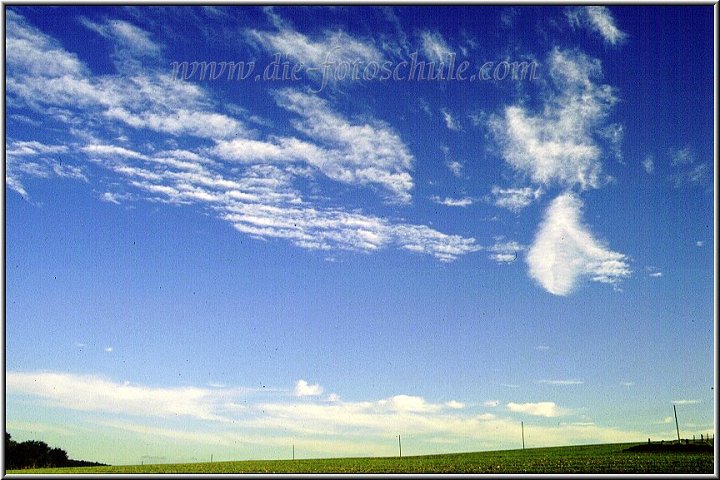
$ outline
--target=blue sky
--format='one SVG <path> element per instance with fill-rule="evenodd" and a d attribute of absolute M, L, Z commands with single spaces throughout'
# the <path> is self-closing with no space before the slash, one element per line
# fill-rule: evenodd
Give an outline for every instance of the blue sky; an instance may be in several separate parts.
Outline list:
<path fill-rule="evenodd" d="M 289 457 L 294 443 L 297 457 L 394 455 L 399 433 L 406 455 L 520 447 L 521 420 L 528 446 L 673 438 L 672 405 L 676 404 L 683 437 L 714 431 L 713 292 L 713 7 L 174 7 L 6 7 L 6 430 L 19 440 L 38 439 L 66 448 L 70 456 L 116 464 Z M 444 78 L 410 77 L 412 61 L 443 68 Z M 214 78 L 181 68 L 184 62 L 216 62 Z M 218 62 L 254 67 L 244 80 L 228 75 Z M 282 78 L 282 64 L 296 68 L 297 78 Z"/>

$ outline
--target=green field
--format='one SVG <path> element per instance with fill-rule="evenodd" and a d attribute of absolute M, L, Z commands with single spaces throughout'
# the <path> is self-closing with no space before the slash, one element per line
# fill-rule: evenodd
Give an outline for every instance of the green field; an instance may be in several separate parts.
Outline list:
<path fill-rule="evenodd" d="M 636 444 L 606 444 L 599 445 L 541 448 L 530 449 L 404 457 L 352 458 L 297 460 L 276 460 L 144 465 L 43 469 L 7 471 L 8 474 L 19 473 L 27 474 L 48 473 L 84 473 L 88 474 L 109 473 L 129 474 L 134 473 L 366 473 L 657 473 L 714 474 L 714 456 L 712 452 L 704 453 L 630 453 L 623 450 Z"/>

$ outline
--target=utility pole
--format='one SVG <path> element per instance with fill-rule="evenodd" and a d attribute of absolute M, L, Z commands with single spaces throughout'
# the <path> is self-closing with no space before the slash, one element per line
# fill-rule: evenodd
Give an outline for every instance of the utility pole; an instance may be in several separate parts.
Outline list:
<path fill-rule="evenodd" d="M 678 443 L 680 443 L 680 438 L 678 422 L 677 417 L 676 407 L 673 403 L 674 414 L 675 418 L 676 428 L 677 433 Z"/>
<path fill-rule="evenodd" d="M 521 420 L 521 425 L 522 443 L 522 448 L 525 449 L 524 434 L 524 424 Z"/>
<path fill-rule="evenodd" d="M 399 453 L 400 459 L 402 456 L 401 437 L 402 436 L 398 435 Z"/>
<path fill-rule="evenodd" d="M 211 463 L 213 463 L 213 454 L 211 454 Z"/>
<path fill-rule="evenodd" d="M 292 459 L 295 460 L 295 452 L 294 443 L 292 446 Z"/>

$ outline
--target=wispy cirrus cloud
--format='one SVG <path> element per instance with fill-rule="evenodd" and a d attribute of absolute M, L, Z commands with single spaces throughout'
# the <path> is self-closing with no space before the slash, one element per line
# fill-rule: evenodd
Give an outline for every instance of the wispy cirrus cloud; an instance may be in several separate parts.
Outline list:
<path fill-rule="evenodd" d="M 604 41 L 607 44 L 615 46 L 624 42 L 627 36 L 627 34 L 619 29 L 613 16 L 609 9 L 603 6 L 584 6 L 566 9 L 566 15 L 571 26 L 585 28 L 599 35 Z"/>
<path fill-rule="evenodd" d="M 197 206 L 232 224 L 238 231 L 256 238 L 286 239 L 299 247 L 314 250 L 345 250 L 370 252 L 391 246 L 448 261 L 480 249 L 474 238 L 444 234 L 426 226 L 391 220 L 330 204 L 329 200 L 309 200 L 294 186 L 297 180 L 315 176 L 314 169 L 332 180 L 350 185 L 379 187 L 389 202 L 405 204 L 411 200 L 413 156 L 395 130 L 380 121 L 351 122 L 330 107 L 329 101 L 295 90 L 280 90 L 275 97 L 280 107 L 298 116 L 290 120 L 299 137 L 279 137 L 247 130 L 243 121 L 215 111 L 216 103 L 201 86 L 175 80 L 151 67 L 128 75 L 94 75 L 76 56 L 65 51 L 59 43 L 27 23 L 23 17 L 10 10 L 7 19 L 8 46 L 14 49 L 8 57 L 8 94 L 19 104 L 48 115 L 77 132 L 83 122 L 95 129 L 94 133 L 82 130 L 63 153 L 81 153 L 89 163 L 99 168 L 101 187 L 100 200 L 117 204 L 132 200 Z M 33 160 L 52 153 L 38 142 L 13 145 L 16 154 L 8 156 L 7 186 L 27 196 L 22 178 L 62 176 L 87 180 L 82 166 Z M 185 139 L 213 142 L 211 146 L 189 142 L 194 146 L 163 151 L 130 142 L 125 134 L 122 146 L 102 139 L 110 131 L 114 137 L 125 130 L 159 134 L 158 142 L 187 143 Z M 88 25 L 117 47 L 128 41 L 136 47 L 152 38 L 136 26 L 110 22 Z M 358 45 L 349 51 L 371 55 L 377 53 Z"/>
<path fill-rule="evenodd" d="M 461 131 L 462 128 L 458 120 L 447 110 L 443 109 L 441 112 L 443 116 L 444 121 L 447 128 L 452 131 Z"/>
<path fill-rule="evenodd" d="M 543 384 L 557 386 L 569 386 L 580 385 L 584 384 L 584 381 L 576 379 L 550 380 L 546 379 L 538 380 L 538 383 Z"/>
<path fill-rule="evenodd" d="M 436 63 L 436 67 L 441 62 L 447 63 L 450 55 L 454 53 L 447 43 L 443 36 L 438 32 L 433 32 L 425 31 L 420 34 L 422 48 L 425 55 L 429 60 Z"/>
<path fill-rule="evenodd" d="M 270 31 L 251 29 L 246 32 L 248 39 L 255 42 L 259 48 L 273 54 L 279 54 L 303 64 L 311 68 L 321 68 L 317 75 L 322 75 L 323 64 L 332 64 L 336 65 L 341 62 L 361 62 L 365 64 L 372 61 L 382 63 L 384 57 L 380 51 L 370 39 L 362 40 L 356 39 L 342 31 L 325 31 L 322 35 L 312 38 L 299 32 L 270 9 L 265 9 L 276 30 Z"/>
<path fill-rule="evenodd" d="M 472 197 L 462 197 L 458 198 L 446 197 L 432 196 L 430 199 L 435 203 L 449 207 L 466 207 L 472 205 L 475 201 Z"/>
<path fill-rule="evenodd" d="M 7 92 L 9 96 L 43 114 L 52 113 L 54 107 L 70 109 L 80 115 L 80 119 L 94 123 L 105 119 L 116 120 L 136 129 L 146 129 L 176 135 L 191 135 L 206 138 L 220 138 L 247 134 L 242 121 L 212 111 L 206 93 L 197 85 L 175 81 L 169 76 L 151 68 L 125 76 L 104 75 L 97 77 L 73 54 L 66 51 L 52 38 L 27 23 L 21 15 L 10 11 L 7 17 L 7 46 L 13 52 L 8 58 Z M 149 42 L 148 35 L 137 27 L 121 22 L 120 31 Z M 58 113 L 60 120 L 72 121 L 65 113 Z"/>
<path fill-rule="evenodd" d="M 520 252 L 527 248 L 516 241 L 503 241 L 502 239 L 498 239 L 495 244 L 487 248 L 491 253 L 489 258 L 499 263 L 511 263 L 517 260 L 519 251 Z"/>
<path fill-rule="evenodd" d="M 595 129 L 606 116 L 617 99 L 609 86 L 595 84 L 593 79 L 601 74 L 600 62 L 577 51 L 565 51 L 555 48 L 550 52 L 548 60 L 549 75 L 552 83 L 552 90 L 540 114 L 534 115 L 521 105 L 508 106 L 501 116 L 492 116 L 489 121 L 490 128 L 502 146 L 504 159 L 514 169 L 529 176 L 534 183 L 545 186 L 557 185 L 566 187 L 577 186 L 583 189 L 599 187 L 602 181 L 601 149 L 594 137 Z"/>
<path fill-rule="evenodd" d="M 35 141 L 25 141 L 9 140 L 6 146 L 6 185 L 27 199 L 29 196 L 24 185 L 25 181 L 30 178 L 64 178 L 84 181 L 88 181 L 86 169 L 81 165 L 76 164 L 73 160 L 69 162 L 59 156 L 69 151 L 68 145 L 50 145 Z"/>
<path fill-rule="evenodd" d="M 614 284 L 630 275 L 629 259 L 624 255 L 610 250 L 596 239 L 590 231 L 581 221 L 582 201 L 573 193 L 565 193 L 553 200 L 527 254 L 530 276 L 549 292 L 556 295 L 567 295 L 575 289 L 581 278 L 587 278 L 593 281 Z"/>
<path fill-rule="evenodd" d="M 701 185 L 703 182 L 707 181 L 709 177 L 707 164 L 703 162 L 698 162 L 694 153 L 688 146 L 684 148 L 677 148 L 671 149 L 669 153 L 670 161 L 670 165 L 674 171 L 669 176 L 670 180 L 677 189 L 683 188 L 687 186 Z"/>
<path fill-rule="evenodd" d="M 491 192 L 494 199 L 494 204 L 499 207 L 506 208 L 514 212 L 518 212 L 531 204 L 538 199 L 543 194 L 543 190 L 539 187 L 534 189 L 530 187 L 516 188 L 508 188 L 504 189 L 497 186 L 493 186 Z"/>
<path fill-rule="evenodd" d="M 389 126 L 379 123 L 373 124 L 353 124 L 331 109 L 323 99 L 299 91 L 287 89 L 277 93 L 277 100 L 280 106 L 299 115 L 302 119 L 292 122 L 296 129 L 312 139 L 313 143 L 290 137 L 283 137 L 262 141 L 247 139 L 220 141 L 212 151 L 224 159 L 249 163 L 302 161 L 311 165 L 332 179 L 345 183 L 362 185 L 377 184 L 390 192 L 394 200 L 405 203 L 411 200 L 410 190 L 414 187 L 411 172 L 414 158 L 400 138 Z"/>

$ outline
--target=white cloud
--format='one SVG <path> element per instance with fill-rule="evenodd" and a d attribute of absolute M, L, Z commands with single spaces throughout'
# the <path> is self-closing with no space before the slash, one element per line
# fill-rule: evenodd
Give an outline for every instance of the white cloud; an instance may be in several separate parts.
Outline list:
<path fill-rule="evenodd" d="M 703 247 L 704 245 L 704 241 L 699 240 L 695 242 L 696 247 Z"/>
<path fill-rule="evenodd" d="M 328 395 L 327 401 L 330 402 L 336 402 L 340 401 L 340 399 L 339 395 L 335 393 L 330 393 L 332 394 Z"/>
<path fill-rule="evenodd" d="M 482 406 L 483 405 L 485 407 L 495 407 L 499 406 L 499 400 L 490 400 L 483 402 Z"/>
<path fill-rule="evenodd" d="M 498 240 L 494 245 L 488 248 L 489 251 L 493 253 L 488 257 L 499 263 L 513 263 L 518 257 L 518 252 L 523 251 L 526 247 L 515 241 L 505 241 L 505 242 Z"/>
<path fill-rule="evenodd" d="M 493 186 L 491 192 L 495 199 L 494 203 L 496 206 L 506 208 L 514 212 L 517 212 L 526 207 L 539 198 L 543 194 L 543 190 L 539 188 L 534 189 L 530 187 L 518 188 L 511 188 L 503 189 L 497 186 Z"/>
<path fill-rule="evenodd" d="M 554 402 L 521 403 L 509 402 L 506 406 L 509 411 L 517 413 L 524 413 L 529 415 L 547 417 L 557 417 L 564 414 L 563 410 L 558 407 Z"/>
<path fill-rule="evenodd" d="M 64 109 L 57 117 L 66 122 L 96 121 L 100 117 L 117 120 L 133 128 L 145 128 L 174 135 L 190 135 L 208 138 L 221 138 L 246 134 L 243 123 L 221 114 L 210 112 L 208 94 L 196 84 L 175 81 L 167 74 L 144 68 L 127 75 L 108 75 L 93 77 L 86 66 L 74 55 L 66 51 L 53 39 L 28 24 L 22 16 L 10 11 L 7 31 L 8 47 L 13 53 L 8 55 L 7 94 L 46 116 L 57 107 Z M 122 38 L 125 44 L 140 48 L 145 44 L 142 31 L 126 22 L 116 21 L 97 28 L 113 30 L 112 39 Z M 123 60 L 118 64 L 126 65 L 127 61 Z M 120 45 L 121 52 L 128 50 Z"/>
<path fill-rule="evenodd" d="M 663 273 L 658 271 L 659 272 L 652 272 L 648 274 L 651 277 L 656 277 L 654 278 L 662 277 L 663 275 Z"/>
<path fill-rule="evenodd" d="M 301 379 L 296 382 L 294 390 L 294 395 L 299 397 L 310 396 L 319 396 L 323 393 L 323 388 L 318 384 L 309 384 L 306 380 Z"/>
<path fill-rule="evenodd" d="M 635 383 L 633 382 L 621 382 L 620 385 L 626 387 L 630 387 L 635 385 Z"/>
<path fill-rule="evenodd" d="M 523 106 L 515 105 L 506 108 L 502 116 L 492 116 L 489 122 L 491 130 L 502 146 L 505 161 L 516 170 L 529 176 L 533 182 L 543 185 L 578 186 L 584 189 L 600 187 L 601 179 L 601 151 L 593 137 L 594 128 L 603 121 L 616 99 L 611 88 L 606 85 L 597 85 L 591 80 L 601 74 L 600 62 L 575 51 L 562 51 L 556 48 L 550 53 L 548 61 L 549 73 L 553 88 L 539 115 L 532 115 Z"/>
<path fill-rule="evenodd" d="M 329 108 L 327 102 L 317 97 L 292 90 L 279 91 L 277 98 L 279 105 L 301 116 L 303 120 L 293 122 L 295 128 L 317 141 L 325 144 L 328 154 L 324 157 L 315 160 L 325 174 L 336 180 L 364 185 L 369 184 L 378 184 L 390 191 L 397 201 L 405 203 L 410 201 L 410 191 L 413 187 L 411 174 L 414 158 L 396 132 L 387 125 L 380 122 L 356 124 L 350 122 Z"/>
<path fill-rule="evenodd" d="M 462 172 L 463 167 L 462 163 L 456 160 L 447 160 L 446 163 L 447 168 L 457 177 L 460 177 Z"/>
<path fill-rule="evenodd" d="M 653 174 L 655 166 L 654 165 L 654 160 L 652 155 L 647 155 L 643 161 L 642 164 L 647 174 Z"/>
<path fill-rule="evenodd" d="M 607 44 L 613 45 L 617 45 L 623 42 L 628 35 L 616 26 L 615 20 L 607 7 L 601 6 L 586 6 L 572 8 L 566 11 L 570 24 L 574 27 L 584 27 L 600 35 Z"/>
<path fill-rule="evenodd" d="M 6 186 L 25 197 L 29 196 L 23 184 L 26 178 L 50 178 L 54 177 L 74 179 L 87 182 L 88 180 L 85 169 L 80 166 L 69 163 L 59 159 L 59 154 L 68 153 L 69 149 L 67 145 L 50 145 L 35 141 L 24 141 L 8 140 L 6 152 Z"/>
<path fill-rule="evenodd" d="M 542 351 L 546 351 L 550 350 L 550 347 L 545 345 L 538 345 L 534 348 L 537 350 Z"/>
<path fill-rule="evenodd" d="M 422 47 L 426 57 L 432 62 L 436 62 L 436 66 L 441 62 L 446 64 L 449 63 L 449 55 L 454 53 L 450 48 L 445 40 L 439 32 L 428 32 L 426 31 L 421 33 Z"/>
<path fill-rule="evenodd" d="M 115 382 L 91 375 L 43 372 L 31 373 L 8 372 L 6 376 L 7 392 L 14 395 L 28 395 L 42 399 L 48 405 L 82 411 L 118 413 L 134 416 L 164 417 L 183 416 L 206 420 L 224 420 L 218 413 L 231 400 L 228 396 L 239 395 L 238 391 L 219 392 L 211 389 L 188 387 L 151 387 Z"/>
<path fill-rule="evenodd" d="M 7 155 L 16 156 L 34 156 L 47 154 L 66 153 L 69 148 L 65 145 L 48 145 L 35 141 L 12 141 L 8 146 L 6 153 Z"/>
<path fill-rule="evenodd" d="M 451 400 L 445 403 L 445 404 L 448 408 L 455 409 L 461 409 L 465 408 L 465 404 L 461 402 L 459 402 L 455 400 Z"/>
<path fill-rule="evenodd" d="M 584 381 L 575 379 L 563 380 L 549 380 L 543 379 L 537 383 L 558 386 L 564 386 L 579 385 L 584 384 Z"/>
<path fill-rule="evenodd" d="M 434 403 L 415 395 L 397 395 L 379 400 L 342 401 L 338 398 L 328 401 L 317 396 L 298 398 L 274 389 L 246 389 L 234 387 L 155 387 L 115 382 L 94 376 L 47 372 L 29 373 L 7 372 L 7 397 L 14 402 L 18 396 L 30 404 L 38 402 L 77 412 L 80 422 L 67 429 L 72 433 L 79 429 L 110 428 L 138 434 L 144 441 L 160 448 L 167 438 L 197 446 L 236 446 L 239 440 L 254 447 L 265 445 L 288 447 L 293 442 L 306 452 L 315 446 L 318 453 L 331 451 L 337 456 L 351 452 L 360 455 L 388 455 L 383 443 L 398 432 L 412 432 L 415 446 L 422 451 L 423 437 L 445 442 L 460 438 L 476 442 L 492 437 L 486 448 L 516 444 L 518 420 L 500 413 L 479 413 L 473 408 L 458 408 L 462 402 Z M 618 442 L 647 437 L 643 432 L 630 432 L 599 426 L 587 421 L 548 426 L 536 425 L 530 426 L 534 446 L 549 446 L 554 444 Z M 506 412 L 545 417 L 572 415 L 570 411 L 559 407 L 553 402 L 507 403 Z M 427 453 L 435 452 L 431 445 Z"/>
<path fill-rule="evenodd" d="M 680 400 L 673 400 L 672 404 L 681 405 L 690 405 L 697 404 L 701 403 L 701 400 L 695 399 L 682 399 Z"/>
<path fill-rule="evenodd" d="M 443 109 L 441 112 L 447 128 L 453 131 L 461 131 L 462 129 L 460 125 L 456 119 L 447 110 Z"/>
<path fill-rule="evenodd" d="M 469 197 L 456 198 L 452 198 L 448 197 L 442 198 L 438 196 L 432 196 L 431 199 L 434 202 L 438 204 L 450 207 L 466 207 L 471 205 L 474 203 L 474 199 Z"/>
<path fill-rule="evenodd" d="M 250 40 L 255 42 L 258 47 L 274 55 L 279 54 L 282 61 L 289 58 L 310 68 L 319 68 L 316 75 L 321 76 L 326 63 L 332 66 L 336 66 L 342 62 L 346 62 L 351 65 L 357 61 L 363 66 L 370 62 L 376 62 L 382 64 L 384 57 L 371 40 L 363 41 L 354 38 L 342 31 L 325 31 L 322 35 L 315 38 L 311 38 L 295 30 L 273 13 L 269 13 L 277 30 L 271 31 L 248 30 L 247 35 Z M 325 80 L 335 80 L 334 76 L 330 75 Z M 310 75 L 315 75 L 315 70 L 308 70 Z"/>
<path fill-rule="evenodd" d="M 127 158 L 136 158 L 141 159 L 146 157 L 138 152 L 127 149 L 126 148 L 112 145 L 94 144 L 82 146 L 80 150 L 88 154 L 92 155 L 107 156 Z"/>
<path fill-rule="evenodd" d="M 682 188 L 688 185 L 699 185 L 708 178 L 708 166 L 704 163 L 696 163 L 696 158 L 694 152 L 688 147 L 680 149 L 671 149 L 670 154 L 670 163 L 674 170 L 674 173 L 670 174 L 669 178 L 674 184 L 675 188 Z"/>
<path fill-rule="evenodd" d="M 231 223 L 237 230 L 257 238 L 283 238 L 302 248 L 317 250 L 340 249 L 371 252 L 389 246 L 431 255 L 444 262 L 480 249 L 474 238 L 445 234 L 423 225 L 409 224 L 335 207 L 326 199 L 307 201 L 293 185 L 296 178 L 312 178 L 314 168 L 332 179 L 346 184 L 381 187 L 391 202 L 407 203 L 411 200 L 413 155 L 389 125 L 378 121 L 351 122 L 332 110 L 325 100 L 292 90 L 278 92 L 278 104 L 299 116 L 291 122 L 298 132 L 312 141 L 289 137 L 269 137 L 265 140 L 247 140 L 251 135 L 239 120 L 213 112 L 213 102 L 205 90 L 192 83 L 173 81 L 170 77 L 148 69 L 128 75 L 92 76 L 86 66 L 51 38 L 27 24 L 23 18 L 11 11 L 7 17 L 9 46 L 13 41 L 25 55 L 8 55 L 8 94 L 27 106 L 71 126 L 70 131 L 78 131 L 73 124 L 109 125 L 115 137 L 133 138 L 122 133 L 123 128 L 158 132 L 175 137 L 195 136 L 213 140 L 216 149 L 154 151 L 150 147 L 120 146 L 95 138 L 95 133 L 83 132 L 85 145 L 42 145 L 37 142 L 18 143 L 13 147 L 17 155 L 7 155 L 6 185 L 27 196 L 22 180 L 29 176 L 45 178 L 60 177 L 88 180 L 82 167 L 43 158 L 41 154 L 82 152 L 92 164 L 119 178 L 110 178 L 113 191 L 101 190 L 100 200 L 117 203 L 130 199 L 176 204 L 196 205 Z"/>
<path fill-rule="evenodd" d="M 695 157 L 691 150 L 688 147 L 680 149 L 675 149 L 671 150 L 670 157 L 671 165 L 674 166 L 686 165 L 694 163 Z"/>
<path fill-rule="evenodd" d="M 105 350 L 104 351 L 108 353 L 111 353 L 113 351 L 113 347 L 107 347 L 103 349 Z"/>
<path fill-rule="evenodd" d="M 79 21 L 85 27 L 98 33 L 111 42 L 114 48 L 113 57 L 116 68 L 122 71 L 126 71 L 141 64 L 135 60 L 144 57 L 157 57 L 161 51 L 161 46 L 153 41 L 149 33 L 128 22 L 120 20 L 110 20 L 104 23 L 100 24 L 83 17 Z"/>
<path fill-rule="evenodd" d="M 575 289 L 581 278 L 588 278 L 593 281 L 613 284 L 630 275 L 631 271 L 628 264 L 628 258 L 624 255 L 610 250 L 600 243 L 581 222 L 582 201 L 571 193 L 564 193 L 553 200 L 537 233 L 533 243 L 528 250 L 527 258 L 530 276 L 549 292 L 556 295 L 567 295 Z"/>

